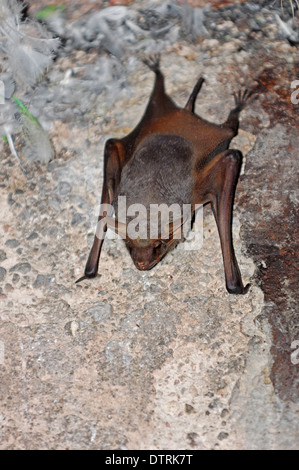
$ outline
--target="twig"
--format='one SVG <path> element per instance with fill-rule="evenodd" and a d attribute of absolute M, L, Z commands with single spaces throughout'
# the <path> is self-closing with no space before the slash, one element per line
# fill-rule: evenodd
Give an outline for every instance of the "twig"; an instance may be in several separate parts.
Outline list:
<path fill-rule="evenodd" d="M 299 10 L 299 5 L 298 0 L 289 0 L 290 2 L 291 7 L 292 11 L 292 14 L 293 18 L 295 14 L 294 11 L 294 3 L 292 2 L 296 2 L 297 7 Z M 281 0 L 281 7 L 283 13 L 283 0 Z"/>
<path fill-rule="evenodd" d="M 24 170 L 21 160 L 15 148 L 12 136 L 9 132 L 8 128 L 5 125 L 4 127 L 4 131 L 5 129 L 6 136 L 10 149 L 11 152 L 13 156 L 17 159 L 22 170 Z"/>

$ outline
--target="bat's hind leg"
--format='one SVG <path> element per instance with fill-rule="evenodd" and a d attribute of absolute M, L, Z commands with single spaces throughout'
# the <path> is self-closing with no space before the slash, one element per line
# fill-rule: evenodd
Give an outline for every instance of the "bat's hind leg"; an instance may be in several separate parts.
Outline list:
<path fill-rule="evenodd" d="M 167 94 L 165 90 L 164 76 L 160 69 L 160 54 L 153 54 L 148 57 L 143 59 L 143 62 L 155 73 L 156 77 L 154 86 L 145 114 L 145 120 L 149 120 L 157 117 L 167 113 L 176 109 L 176 106 L 172 100 Z"/>
<path fill-rule="evenodd" d="M 200 77 L 197 81 L 189 98 L 185 106 L 185 109 L 193 113 L 194 113 L 195 106 L 195 102 L 198 94 L 205 80 L 204 78 Z"/>

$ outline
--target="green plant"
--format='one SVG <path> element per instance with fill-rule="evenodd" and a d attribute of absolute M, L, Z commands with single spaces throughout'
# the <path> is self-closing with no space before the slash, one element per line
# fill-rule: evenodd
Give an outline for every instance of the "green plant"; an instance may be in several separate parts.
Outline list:
<path fill-rule="evenodd" d="M 40 125 L 36 117 L 31 114 L 25 105 L 20 99 L 15 96 L 12 97 L 13 100 L 18 106 L 21 113 L 22 114 L 26 116 L 29 120 L 37 125 Z"/>
<path fill-rule="evenodd" d="M 65 4 L 60 4 L 58 5 L 52 4 L 45 7 L 45 8 L 35 14 L 36 18 L 40 20 L 46 20 L 46 19 L 54 14 L 58 14 L 64 11 L 65 9 Z"/>

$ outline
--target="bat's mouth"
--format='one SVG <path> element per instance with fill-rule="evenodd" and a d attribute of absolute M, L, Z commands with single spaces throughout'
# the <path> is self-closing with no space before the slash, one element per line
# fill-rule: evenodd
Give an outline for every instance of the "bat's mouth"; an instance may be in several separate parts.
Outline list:
<path fill-rule="evenodd" d="M 135 261 L 134 263 L 137 269 L 141 271 L 146 271 L 151 269 L 157 264 L 159 260 L 155 260 L 150 262 L 144 261 Z"/>

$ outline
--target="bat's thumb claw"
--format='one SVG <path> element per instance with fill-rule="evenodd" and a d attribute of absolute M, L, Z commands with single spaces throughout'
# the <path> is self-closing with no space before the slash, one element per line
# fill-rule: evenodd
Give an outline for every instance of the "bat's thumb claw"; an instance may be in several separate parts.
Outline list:
<path fill-rule="evenodd" d="M 84 280 L 87 279 L 86 276 L 83 276 L 76 281 L 75 282 L 76 284 L 79 283 Z"/>
<path fill-rule="evenodd" d="M 251 285 L 249 282 L 245 287 L 243 291 L 243 294 L 246 294 L 249 290 L 251 286 Z"/>

